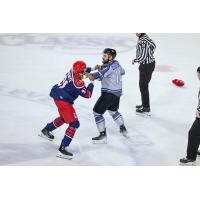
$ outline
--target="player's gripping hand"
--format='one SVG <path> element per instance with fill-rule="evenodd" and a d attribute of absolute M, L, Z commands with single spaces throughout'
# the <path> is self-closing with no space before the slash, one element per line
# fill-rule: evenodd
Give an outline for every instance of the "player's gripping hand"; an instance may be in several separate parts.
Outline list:
<path fill-rule="evenodd" d="M 94 76 L 90 73 L 86 73 L 85 75 L 87 79 L 88 77 L 90 81 L 94 81 L 95 80 Z"/>
<path fill-rule="evenodd" d="M 99 64 L 95 65 L 94 70 L 98 70 L 101 66 L 102 65 L 97 65 Z"/>

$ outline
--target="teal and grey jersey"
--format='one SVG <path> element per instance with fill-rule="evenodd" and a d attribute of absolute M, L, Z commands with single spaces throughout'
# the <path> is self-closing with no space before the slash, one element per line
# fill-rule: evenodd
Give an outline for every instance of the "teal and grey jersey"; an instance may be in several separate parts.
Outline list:
<path fill-rule="evenodd" d="M 94 78 L 101 81 L 102 86 L 101 91 L 104 92 L 111 93 L 117 96 L 121 96 L 122 94 L 122 77 L 125 73 L 125 71 L 121 66 L 118 61 L 114 60 L 102 65 L 101 66 L 98 71 L 93 74 Z"/>

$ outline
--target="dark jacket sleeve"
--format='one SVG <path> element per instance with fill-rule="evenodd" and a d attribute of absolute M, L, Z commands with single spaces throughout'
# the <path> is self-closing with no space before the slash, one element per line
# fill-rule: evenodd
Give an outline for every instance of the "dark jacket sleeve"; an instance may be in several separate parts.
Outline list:
<path fill-rule="evenodd" d="M 83 88 L 77 89 L 77 93 L 81 96 L 85 98 L 91 98 L 93 91 L 94 85 L 95 84 L 91 83 L 87 86 L 87 88 L 84 86 Z"/>
<path fill-rule="evenodd" d="M 200 92 L 199 90 L 198 101 L 197 111 L 200 113 Z"/>

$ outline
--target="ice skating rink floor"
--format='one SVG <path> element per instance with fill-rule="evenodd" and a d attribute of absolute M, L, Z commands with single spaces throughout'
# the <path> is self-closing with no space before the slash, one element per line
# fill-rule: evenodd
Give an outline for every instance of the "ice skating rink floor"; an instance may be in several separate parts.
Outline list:
<path fill-rule="evenodd" d="M 0 122 L 1 126 L 0 137 L 0 165 L 102 165 L 106 166 L 157 165 L 178 165 L 178 159 L 185 156 L 188 131 L 195 117 L 195 111 L 197 104 L 197 97 L 200 84 L 196 77 L 196 69 L 200 64 L 199 60 L 200 44 L 200 34 L 149 34 L 157 45 L 155 56 L 157 64 L 150 86 L 152 113 L 152 117 L 148 118 L 135 115 L 135 105 L 140 103 L 140 94 L 138 84 L 138 65 L 132 66 L 131 62 L 135 55 L 136 37 L 132 34 L 0 34 Z M 37 136 L 43 126 L 58 115 L 56 108 L 48 95 L 52 86 L 60 81 L 76 60 L 85 60 L 89 67 L 101 63 L 101 51 L 107 47 L 117 48 L 118 54 L 117 58 L 126 71 L 126 75 L 123 78 L 123 96 L 121 100 L 120 111 L 124 116 L 130 139 L 121 136 L 118 129 L 108 114 L 105 114 L 108 136 L 108 145 L 93 145 L 90 139 L 98 134 L 93 117 L 92 108 L 100 94 L 100 82 L 95 82 L 95 87 L 92 99 L 88 100 L 79 97 L 74 106 L 77 112 L 81 125 L 69 149 L 73 152 L 74 158 L 70 161 L 57 158 L 56 153 L 65 130 L 65 125 L 55 131 L 55 141 L 49 142 Z M 185 87 L 177 88 L 170 82 L 176 78 L 185 80 Z"/>

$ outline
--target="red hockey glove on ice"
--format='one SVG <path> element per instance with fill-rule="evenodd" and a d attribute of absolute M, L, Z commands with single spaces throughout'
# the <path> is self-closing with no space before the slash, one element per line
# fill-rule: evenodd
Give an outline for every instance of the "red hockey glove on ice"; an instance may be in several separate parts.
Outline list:
<path fill-rule="evenodd" d="M 174 79 L 173 81 L 172 79 L 172 83 L 178 87 L 183 87 L 185 85 L 184 81 L 178 79 Z"/>

